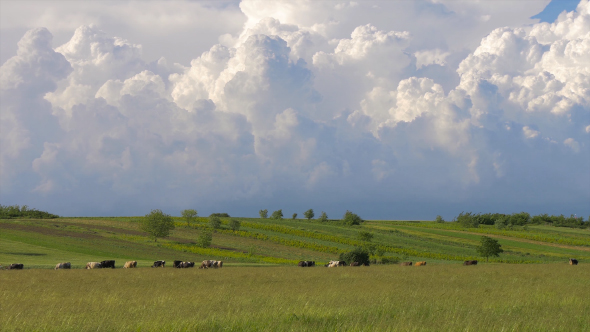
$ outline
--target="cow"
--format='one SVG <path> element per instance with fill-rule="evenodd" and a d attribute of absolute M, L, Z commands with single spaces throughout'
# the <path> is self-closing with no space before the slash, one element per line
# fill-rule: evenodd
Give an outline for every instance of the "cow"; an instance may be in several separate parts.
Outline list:
<path fill-rule="evenodd" d="M 221 261 L 216 261 L 216 267 L 221 268 L 222 268 L 223 262 Z"/>
<path fill-rule="evenodd" d="M 123 269 L 124 268 L 136 268 L 137 266 L 137 261 L 127 261 L 124 265 Z"/>
<path fill-rule="evenodd" d="M 97 262 L 88 262 L 86 265 L 85 269 L 98 269 L 102 268 L 102 267 L 101 263 Z"/>
<path fill-rule="evenodd" d="M 362 265 L 358 262 L 353 262 L 349 265 L 352 266 L 360 266 Z"/>
<path fill-rule="evenodd" d="M 403 262 L 399 265 L 404 266 L 412 266 L 412 262 Z"/>
<path fill-rule="evenodd" d="M 193 262 L 187 262 L 189 261 L 180 263 L 179 268 L 190 268 L 194 267 L 195 263 Z"/>
<path fill-rule="evenodd" d="M 107 260 L 100 262 L 103 269 L 104 268 L 115 268 L 115 260 Z"/>
<path fill-rule="evenodd" d="M 71 263 L 69 262 L 65 262 L 63 263 L 59 263 L 55 266 L 55 270 L 62 269 L 71 269 Z"/>
<path fill-rule="evenodd" d="M 329 263 L 324 266 L 329 267 L 333 267 L 346 266 L 346 262 L 342 261 L 330 261 Z"/>
<path fill-rule="evenodd" d="M 199 268 L 202 269 L 206 269 L 211 267 L 213 261 L 209 260 L 204 260 Z"/>
<path fill-rule="evenodd" d="M 181 265 L 182 261 L 176 260 L 174 260 L 173 263 L 173 268 L 180 268 L 180 263 Z"/>
<path fill-rule="evenodd" d="M 419 261 L 421 262 L 416 262 L 414 266 L 425 266 L 426 264 L 426 262 L 424 261 Z"/>
<path fill-rule="evenodd" d="M 478 261 L 476 260 L 466 260 L 468 261 L 464 261 L 463 265 L 467 266 L 470 265 L 477 265 Z"/>
<path fill-rule="evenodd" d="M 300 261 L 298 264 L 298 266 L 303 267 L 311 267 L 315 266 L 315 261 Z"/>
<path fill-rule="evenodd" d="M 14 264 L 9 265 L 8 269 L 11 270 L 15 269 L 18 270 L 22 269 L 24 268 L 24 264 L 16 263 L 12 263 Z"/>
<path fill-rule="evenodd" d="M 160 261 L 155 261 L 152 266 L 152 268 L 157 267 L 155 268 L 160 267 L 164 268 L 165 266 L 165 261 L 163 260 L 158 260 Z"/>
<path fill-rule="evenodd" d="M 572 265 L 578 265 L 578 260 L 576 259 L 570 258 L 569 260 L 569 264 Z"/>

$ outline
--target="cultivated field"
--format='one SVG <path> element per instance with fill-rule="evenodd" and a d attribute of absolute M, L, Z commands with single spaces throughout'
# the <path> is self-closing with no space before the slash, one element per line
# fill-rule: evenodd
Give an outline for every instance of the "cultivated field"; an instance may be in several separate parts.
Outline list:
<path fill-rule="evenodd" d="M 243 222 L 239 232 L 229 230 L 227 224 L 232 218 L 225 218 L 221 229 L 214 232 L 212 248 L 199 248 L 194 243 L 200 232 L 209 228 L 205 217 L 187 227 L 179 218 L 171 237 L 153 242 L 139 229 L 140 218 L 63 218 L 48 220 L 0 220 L 0 264 L 24 263 L 25 270 L 0 270 L 0 319 L 2 331 L 31 330 L 71 331 L 92 330 L 97 331 L 289 330 L 296 331 L 373 330 L 396 331 L 590 331 L 590 241 L 590 231 L 536 225 L 509 231 L 486 227 L 463 229 L 454 224 L 439 224 L 431 222 L 369 221 L 355 227 L 311 221 L 234 218 Z M 380 251 L 373 259 L 395 261 L 428 261 L 425 267 L 374 264 L 369 267 L 297 268 L 298 260 L 315 260 L 319 264 L 338 258 L 338 253 L 363 244 L 358 235 L 362 230 L 374 234 L 372 242 Z M 206 259 L 224 260 L 223 269 L 152 269 L 150 264 L 159 259 L 199 261 Z M 474 251 L 482 234 L 499 240 L 505 252 L 486 264 Z M 87 261 L 117 260 L 117 269 L 81 270 Z M 73 270 L 50 271 L 57 262 L 72 262 Z M 126 260 L 138 260 L 138 269 L 120 269 Z M 479 259 L 478 266 L 461 266 L 462 260 Z M 577 267 L 566 264 L 570 256 L 581 261 Z"/>

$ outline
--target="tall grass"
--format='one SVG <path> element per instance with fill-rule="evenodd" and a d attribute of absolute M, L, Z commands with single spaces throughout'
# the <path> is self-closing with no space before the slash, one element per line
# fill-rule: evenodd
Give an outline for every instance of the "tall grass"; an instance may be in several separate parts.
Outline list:
<path fill-rule="evenodd" d="M 50 331 L 220 331 L 224 330 L 295 331 L 528 331 L 590 331 L 590 284 L 588 280 L 590 265 L 569 266 L 564 264 L 524 265 L 485 264 L 476 266 L 445 265 L 418 267 L 387 266 L 328 268 L 269 267 L 265 268 L 227 268 L 212 270 L 187 269 L 83 270 L 29 270 L 0 272 L 0 319 L 3 331 L 39 330 Z"/>

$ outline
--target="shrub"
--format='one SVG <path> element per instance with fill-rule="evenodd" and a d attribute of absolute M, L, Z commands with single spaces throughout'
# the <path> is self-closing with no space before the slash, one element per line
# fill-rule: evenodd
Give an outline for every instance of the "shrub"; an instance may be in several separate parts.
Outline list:
<path fill-rule="evenodd" d="M 212 233 L 209 231 L 204 231 L 200 233 L 197 239 L 197 246 L 203 248 L 205 248 L 210 247 L 210 246 L 212 242 Z"/>
<path fill-rule="evenodd" d="M 275 211 L 274 211 L 271 216 L 271 219 L 275 219 L 279 220 L 283 218 L 283 216 L 282 209 L 279 210 Z"/>
<path fill-rule="evenodd" d="M 294 221 L 296 219 L 298 214 L 297 213 L 293 213 L 292 218 Z"/>
<path fill-rule="evenodd" d="M 19 206 L 20 205 L 6 206 L 0 205 L 0 219 L 22 218 L 41 219 L 50 219 L 59 218 L 59 216 L 47 212 L 41 211 L 34 209 L 29 209 L 27 205 Z"/>
<path fill-rule="evenodd" d="M 438 215 L 437 216 L 435 220 L 435 222 L 440 223 L 444 223 L 445 221 L 442 216 Z"/>
<path fill-rule="evenodd" d="M 229 218 L 231 216 L 227 213 L 213 213 L 209 216 L 212 217 L 225 217 Z"/>
<path fill-rule="evenodd" d="M 352 251 L 341 253 L 339 257 L 339 260 L 347 262 L 347 264 L 351 264 L 353 262 L 357 262 L 361 264 L 368 264 L 370 263 L 369 259 L 370 255 L 369 254 L 365 249 L 359 247 L 355 247 Z"/>
<path fill-rule="evenodd" d="M 462 212 L 456 217 L 456 222 L 462 226 L 468 228 L 472 227 L 476 228 L 479 226 L 479 222 L 477 218 L 474 218 L 474 214 L 470 213 L 472 212 L 468 212 L 466 213 Z"/>
<path fill-rule="evenodd" d="M 313 209 L 310 209 L 304 212 L 304 217 L 308 219 L 308 220 L 312 219 L 315 215 Z"/>
<path fill-rule="evenodd" d="M 217 216 L 212 215 L 211 217 L 210 215 L 209 221 L 210 227 L 214 229 L 218 229 L 221 228 L 221 219 Z"/>
<path fill-rule="evenodd" d="M 234 231 L 238 231 L 240 229 L 241 225 L 240 221 L 234 219 L 230 221 L 229 225 L 230 229 Z"/>
<path fill-rule="evenodd" d="M 353 213 L 347 210 L 344 216 L 343 220 L 346 225 L 360 225 L 363 221 L 361 217 L 356 214 Z"/>
<path fill-rule="evenodd" d="M 174 223 L 172 217 L 164 213 L 161 210 L 157 209 L 152 211 L 145 216 L 142 226 L 142 230 L 146 232 L 157 242 L 157 237 L 165 237 L 169 236 L 170 232 L 175 228 Z"/>
<path fill-rule="evenodd" d="M 366 231 L 362 231 L 358 233 L 358 237 L 361 241 L 365 241 L 369 242 L 373 239 L 374 235 L 374 234 L 371 233 Z"/>
<path fill-rule="evenodd" d="M 318 221 L 325 222 L 329 221 L 328 220 L 328 217 L 326 213 L 322 211 L 322 212 L 319 218 L 318 217 Z"/>
<path fill-rule="evenodd" d="M 266 209 L 262 210 L 260 210 L 259 213 L 260 218 L 264 219 L 268 218 L 268 210 Z"/>

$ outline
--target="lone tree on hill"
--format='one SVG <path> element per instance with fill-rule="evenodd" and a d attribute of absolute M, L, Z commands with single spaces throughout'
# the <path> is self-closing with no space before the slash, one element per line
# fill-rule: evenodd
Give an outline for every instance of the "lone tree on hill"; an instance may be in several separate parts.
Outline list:
<path fill-rule="evenodd" d="M 494 256 L 498 257 L 501 252 L 502 254 L 503 250 L 497 240 L 491 238 L 486 236 L 482 236 L 481 239 L 481 245 L 477 247 L 476 248 L 477 251 L 479 255 L 486 258 L 486 262 L 488 261 L 488 257 L 490 256 Z"/>
<path fill-rule="evenodd" d="M 197 216 L 197 211 L 193 209 L 185 209 L 187 210 L 182 210 L 181 213 L 182 217 L 186 220 L 188 226 L 193 219 Z"/>
<path fill-rule="evenodd" d="M 260 210 L 259 213 L 260 218 L 264 219 L 268 218 L 268 210 L 266 209 L 262 210 Z"/>
<path fill-rule="evenodd" d="M 292 218 L 294 221 L 297 217 L 297 213 L 293 213 Z"/>
<path fill-rule="evenodd" d="M 313 209 L 310 209 L 304 212 L 304 217 L 308 219 L 309 220 L 311 220 L 315 215 Z"/>
<path fill-rule="evenodd" d="M 281 208 L 280 210 L 274 211 L 271 216 L 271 219 L 283 219 L 283 215 L 282 210 Z"/>
<path fill-rule="evenodd" d="M 152 211 L 145 216 L 142 226 L 142 230 L 146 232 L 157 242 L 157 237 L 165 237 L 169 236 L 170 232 L 175 228 L 173 220 L 171 216 L 164 213 L 161 210 L 157 209 Z"/>
<path fill-rule="evenodd" d="M 326 213 L 322 211 L 322 212 L 319 218 L 318 217 L 318 221 L 325 222 L 329 221 L 328 220 L 328 217 Z"/>

